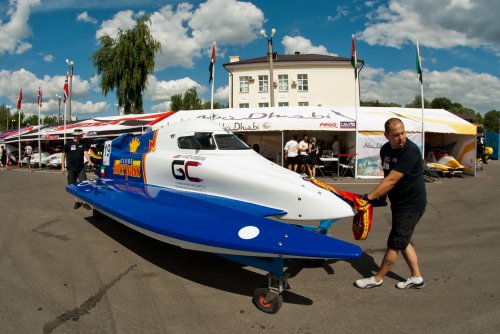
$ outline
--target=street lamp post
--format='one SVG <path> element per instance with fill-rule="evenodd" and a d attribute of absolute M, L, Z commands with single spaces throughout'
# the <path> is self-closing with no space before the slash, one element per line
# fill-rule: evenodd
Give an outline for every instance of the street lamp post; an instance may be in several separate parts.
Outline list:
<path fill-rule="evenodd" d="M 61 119 L 61 102 L 62 96 L 61 96 L 57 94 L 56 95 L 57 99 L 58 97 L 58 112 L 57 123 L 60 123 Z"/>
<path fill-rule="evenodd" d="M 6 130 L 9 130 L 9 125 L 10 117 L 9 119 L 10 115 L 10 110 L 12 106 L 11 105 L 7 105 L 5 106 L 7 110 L 9 116 L 7 116 L 7 126 Z"/>
<path fill-rule="evenodd" d="M 267 40 L 268 44 L 269 70 L 270 72 L 270 106 L 274 108 L 274 89 L 273 68 L 273 50 L 272 39 L 276 32 L 276 28 L 272 28 L 271 31 L 271 35 L 269 38 L 266 34 L 265 30 L 263 29 L 260 30 L 260 35 L 264 37 Z"/>
<path fill-rule="evenodd" d="M 73 68 L 74 62 L 68 59 L 66 59 L 66 62 L 69 66 L 69 77 L 70 75 L 69 82 L 69 93 L 68 100 L 69 98 L 68 109 L 68 115 L 70 122 L 72 119 L 72 112 L 71 114 L 72 106 L 72 86 Z"/>

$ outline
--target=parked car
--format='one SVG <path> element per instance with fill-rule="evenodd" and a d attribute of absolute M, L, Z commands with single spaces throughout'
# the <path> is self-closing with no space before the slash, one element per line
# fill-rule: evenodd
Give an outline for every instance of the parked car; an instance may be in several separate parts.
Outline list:
<path fill-rule="evenodd" d="M 62 154 L 63 153 L 59 152 L 51 155 L 50 154 L 50 158 L 47 164 L 50 168 L 51 167 L 57 168 L 61 166 L 61 158 Z"/>
<path fill-rule="evenodd" d="M 41 165 L 42 167 L 48 164 L 50 155 L 48 152 L 41 152 Z M 38 152 L 35 153 L 34 152 L 31 158 L 30 165 L 36 166 L 34 165 L 39 165 L 39 158 L 40 156 Z M 22 159 L 22 164 L 27 165 L 27 157 L 26 157 Z"/>

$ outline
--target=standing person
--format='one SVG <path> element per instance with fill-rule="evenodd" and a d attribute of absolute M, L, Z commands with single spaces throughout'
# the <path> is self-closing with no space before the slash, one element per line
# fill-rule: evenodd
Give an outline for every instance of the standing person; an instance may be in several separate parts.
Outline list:
<path fill-rule="evenodd" d="M 308 141 L 308 137 L 305 133 L 300 143 L 299 144 L 299 160 L 300 170 L 301 174 L 305 175 L 306 171 L 306 167 L 308 162 L 308 148 L 309 144 Z"/>
<path fill-rule="evenodd" d="M 6 155 L 6 150 L 3 145 L 1 146 L 0 147 L 0 165 L 2 169 L 2 171 L 4 170 L 4 166 L 6 166 L 6 159 L 7 153 Z"/>
<path fill-rule="evenodd" d="M 318 155 L 319 149 L 317 144 L 316 143 L 316 138 L 312 137 L 309 143 L 308 151 L 309 153 L 308 165 L 307 166 L 309 173 L 310 177 L 314 179 L 316 175 L 316 166 L 318 163 Z"/>
<path fill-rule="evenodd" d="M 64 176 L 65 172 L 65 165 L 67 166 L 68 176 L 67 174 L 68 185 L 73 184 L 79 181 L 81 182 L 87 179 L 84 164 L 84 158 L 86 158 L 88 164 L 92 166 L 93 164 L 88 153 L 88 146 L 80 140 L 83 138 L 83 131 L 80 129 L 75 129 L 73 133 L 73 139 L 66 142 L 63 148 L 63 151 L 61 157 L 61 171 Z M 91 208 L 89 204 L 80 202 L 79 198 L 75 198 L 74 209 L 78 209 L 82 204 L 85 209 L 90 210 Z"/>
<path fill-rule="evenodd" d="M 332 152 L 332 156 L 334 157 L 338 157 L 340 153 L 340 148 L 338 138 L 339 137 L 335 136 L 333 137 Z"/>
<path fill-rule="evenodd" d="M 388 194 L 391 203 L 392 219 L 392 228 L 388 238 L 387 249 L 378 272 L 370 278 L 358 279 L 355 283 L 358 288 L 372 288 L 382 285 L 384 277 L 392 268 L 398 257 L 398 253 L 402 252 L 404 258 L 410 269 L 411 277 L 404 282 L 397 283 L 396 287 L 400 289 L 424 287 L 424 281 L 421 274 L 415 249 L 410 242 L 416 225 L 424 213 L 427 202 L 425 185 L 423 175 L 423 166 L 422 155 L 417 145 L 406 138 L 405 126 L 399 118 L 391 118 L 385 122 L 385 136 L 389 142 L 381 146 L 380 155 L 384 172 L 384 179 L 369 193 L 363 196 L 366 201 L 382 197 Z"/>
<path fill-rule="evenodd" d="M 293 169 L 294 172 L 297 172 L 298 162 L 297 160 L 298 156 L 298 147 L 297 136 L 293 134 L 293 138 L 288 141 L 285 145 L 284 147 L 284 151 L 285 157 L 287 161 L 288 169 L 291 170 Z"/>
<path fill-rule="evenodd" d="M 31 160 L 33 152 L 33 148 L 31 147 L 29 141 L 25 147 L 25 156 L 27 159 L 27 164 L 28 172 L 32 172 L 31 165 Z"/>

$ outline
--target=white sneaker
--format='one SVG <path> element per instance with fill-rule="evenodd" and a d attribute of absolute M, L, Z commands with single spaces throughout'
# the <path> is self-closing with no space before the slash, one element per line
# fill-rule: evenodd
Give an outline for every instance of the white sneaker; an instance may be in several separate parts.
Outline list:
<path fill-rule="evenodd" d="M 422 277 L 410 277 L 404 282 L 400 282 L 396 284 L 396 287 L 400 289 L 406 289 L 411 288 L 420 289 L 424 287 L 425 285 L 424 281 Z"/>
<path fill-rule="evenodd" d="M 381 286 L 383 282 L 383 280 L 377 283 L 374 276 L 367 278 L 359 279 L 355 281 L 355 285 L 359 288 L 364 289 L 372 288 Z"/>

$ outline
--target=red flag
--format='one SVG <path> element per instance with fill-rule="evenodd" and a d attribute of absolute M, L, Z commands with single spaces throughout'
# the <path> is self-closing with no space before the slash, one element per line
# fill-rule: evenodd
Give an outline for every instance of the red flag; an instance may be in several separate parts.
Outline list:
<path fill-rule="evenodd" d="M 22 101 L 22 89 L 21 87 L 18 100 L 17 105 L 17 109 L 19 110 L 21 109 Z"/>
<path fill-rule="evenodd" d="M 354 36 L 352 35 L 351 55 L 351 64 L 354 69 L 355 73 L 355 77 L 357 78 L 357 69 L 358 57 L 355 44 Z"/>
<path fill-rule="evenodd" d="M 41 86 L 39 86 L 38 93 L 38 104 L 41 108 L 42 106 L 42 93 Z"/>
<path fill-rule="evenodd" d="M 66 100 L 69 95 L 68 90 L 68 74 L 67 72 L 65 81 L 64 86 L 64 103 L 66 103 Z"/>
<path fill-rule="evenodd" d="M 209 83 L 210 83 L 214 80 L 213 73 L 213 69 L 216 62 L 216 44 L 214 40 L 212 51 L 211 57 L 211 61 L 209 67 L 210 74 Z"/>

